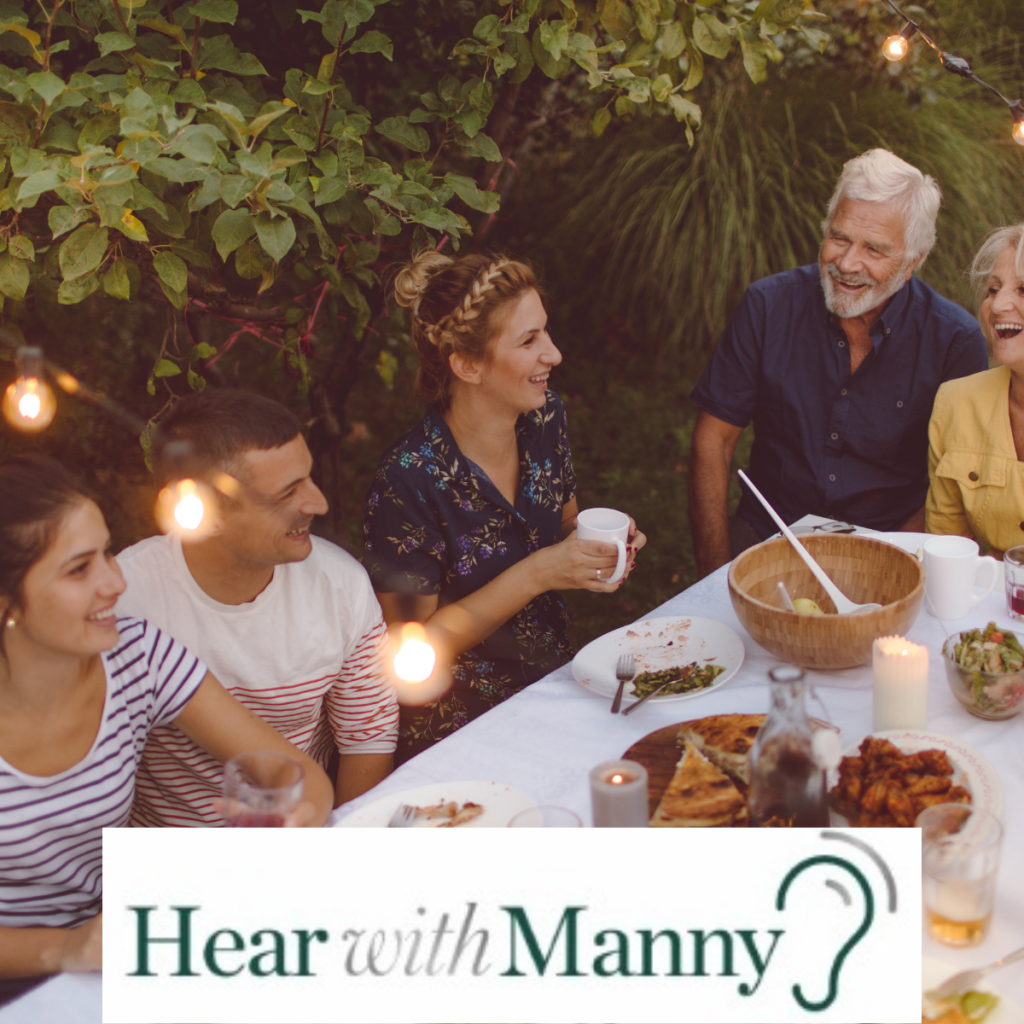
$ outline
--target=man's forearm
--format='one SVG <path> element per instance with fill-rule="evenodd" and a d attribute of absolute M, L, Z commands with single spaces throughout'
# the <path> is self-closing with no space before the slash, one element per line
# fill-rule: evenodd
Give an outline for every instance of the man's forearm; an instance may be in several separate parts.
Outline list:
<path fill-rule="evenodd" d="M 728 491 L 730 464 L 731 460 L 724 449 L 715 451 L 713 446 L 695 444 L 692 450 L 688 484 L 690 516 L 695 558 L 699 578 L 703 578 L 731 559 L 731 552 L 728 529 Z"/>

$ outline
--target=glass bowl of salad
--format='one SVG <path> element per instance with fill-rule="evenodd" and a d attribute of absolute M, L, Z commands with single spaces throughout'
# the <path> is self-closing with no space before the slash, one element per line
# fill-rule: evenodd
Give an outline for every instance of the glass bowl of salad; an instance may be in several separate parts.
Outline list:
<path fill-rule="evenodd" d="M 1010 718 L 1024 710 L 1024 647 L 1013 632 L 999 628 L 991 621 L 984 629 L 966 630 L 951 636 L 944 643 L 942 650 L 949 686 L 955 697 L 973 714 L 984 719 L 997 720 Z"/>

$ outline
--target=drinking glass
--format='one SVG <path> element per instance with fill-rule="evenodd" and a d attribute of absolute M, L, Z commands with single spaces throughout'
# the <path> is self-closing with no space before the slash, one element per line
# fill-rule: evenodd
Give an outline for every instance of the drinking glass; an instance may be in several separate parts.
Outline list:
<path fill-rule="evenodd" d="M 303 766 L 288 755 L 267 751 L 252 751 L 234 757 L 225 764 L 223 787 L 224 803 L 222 812 L 231 827 L 284 827 L 288 814 L 298 805 L 303 793 Z"/>
<path fill-rule="evenodd" d="M 1008 614 L 1015 620 L 1024 621 L 1024 546 L 1017 546 L 1007 550 L 1004 555 L 1005 588 Z"/>
<path fill-rule="evenodd" d="M 549 805 L 530 808 L 520 812 L 509 821 L 508 827 L 522 828 L 527 827 L 561 828 L 582 827 L 581 819 L 576 813 L 569 809 L 557 806 Z"/>
<path fill-rule="evenodd" d="M 926 916 L 933 938 L 952 946 L 978 945 L 984 940 L 992 915 L 1003 828 L 998 819 L 988 811 L 968 805 L 947 803 L 926 808 L 917 818 L 916 825 L 922 829 L 924 904 Z"/>

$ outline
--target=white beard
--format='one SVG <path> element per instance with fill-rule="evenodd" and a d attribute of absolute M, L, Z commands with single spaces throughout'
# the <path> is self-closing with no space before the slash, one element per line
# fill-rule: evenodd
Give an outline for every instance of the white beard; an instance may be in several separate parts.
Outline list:
<path fill-rule="evenodd" d="M 882 305 L 898 292 L 905 282 L 908 260 L 886 281 L 878 282 L 866 274 L 856 275 L 844 275 L 836 269 L 833 263 L 823 264 L 819 261 L 820 278 L 827 309 L 834 315 L 842 319 L 851 319 L 859 317 Z M 869 285 L 865 291 L 856 295 L 846 295 L 839 291 L 835 284 L 836 279 L 848 285 Z"/>

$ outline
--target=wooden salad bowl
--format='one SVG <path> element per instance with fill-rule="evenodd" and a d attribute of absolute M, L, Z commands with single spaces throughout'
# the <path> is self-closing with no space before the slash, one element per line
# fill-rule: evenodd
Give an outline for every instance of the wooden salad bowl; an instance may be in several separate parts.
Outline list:
<path fill-rule="evenodd" d="M 732 563 L 728 575 L 729 592 L 736 614 L 751 637 L 768 651 L 787 662 L 811 669 L 842 669 L 871 663 L 873 639 L 891 635 L 904 636 L 918 616 L 924 597 L 924 568 L 915 556 L 885 541 L 855 535 L 811 534 L 799 538 L 840 590 L 855 603 L 876 602 L 884 606 L 878 610 L 848 615 L 835 614 L 835 606 L 785 538 L 771 539 L 741 553 Z M 822 617 L 801 615 L 785 610 L 777 586 L 782 579 L 792 598 L 812 598 L 825 613 Z"/>

